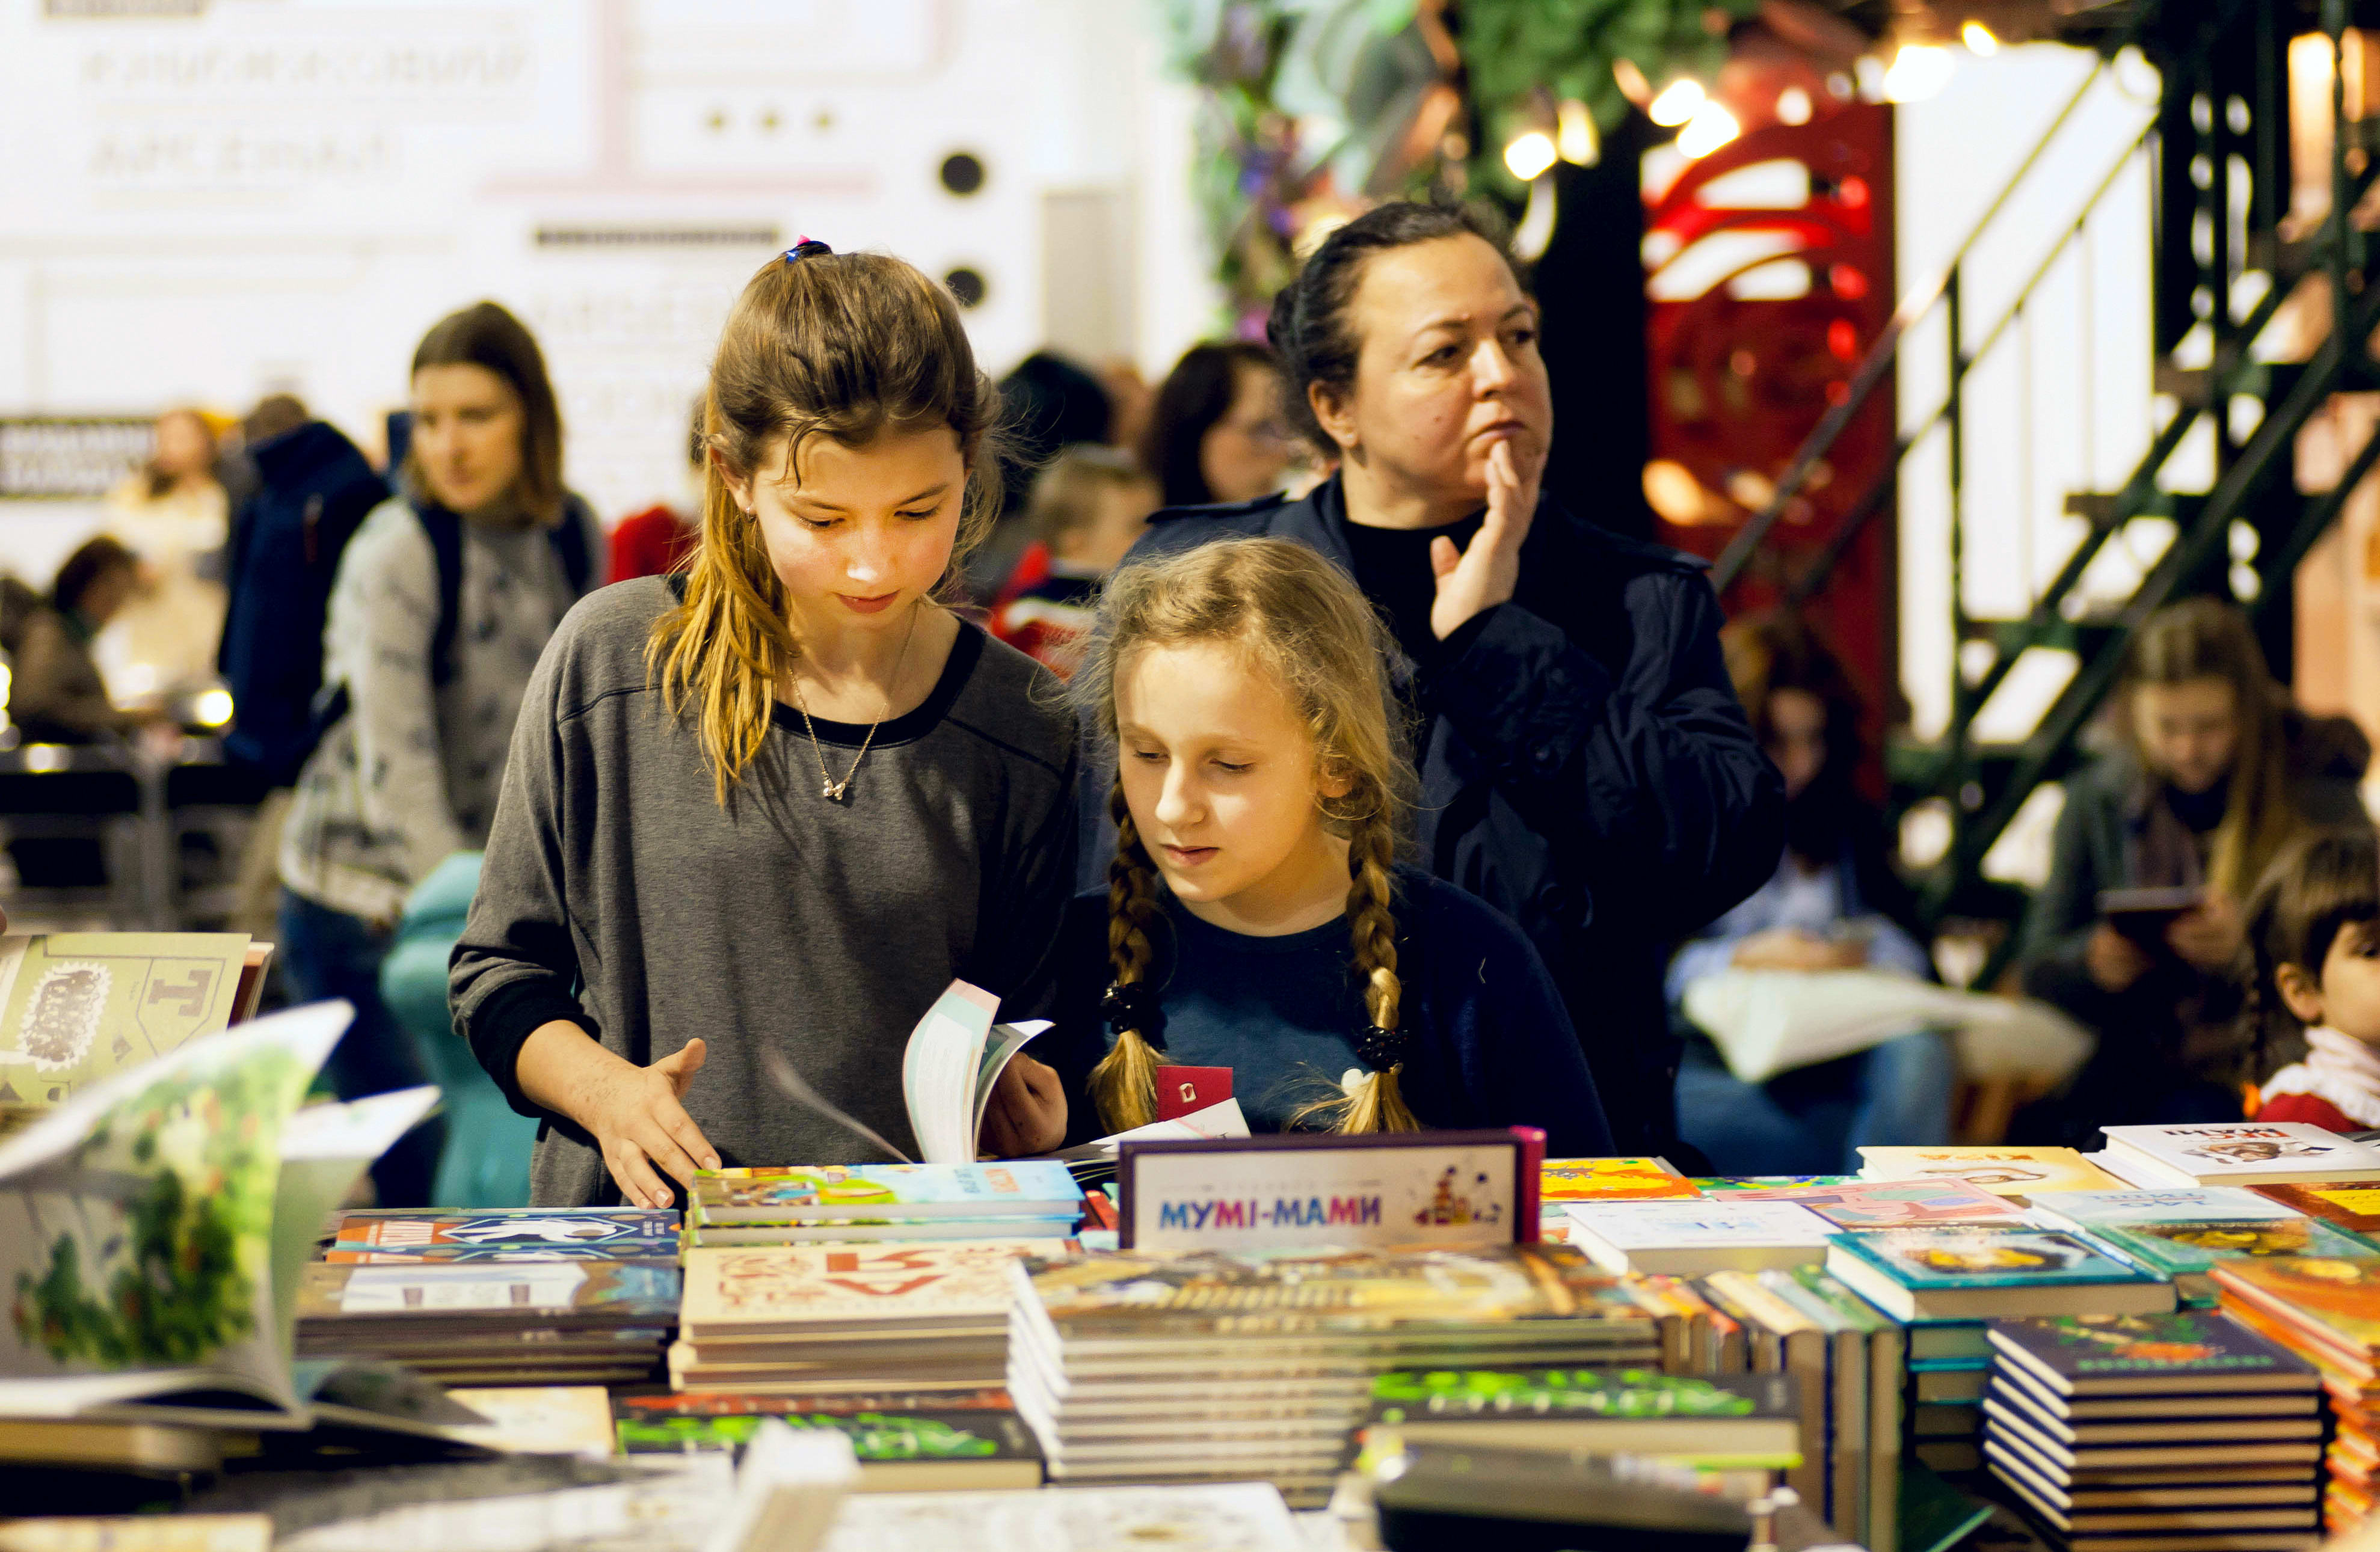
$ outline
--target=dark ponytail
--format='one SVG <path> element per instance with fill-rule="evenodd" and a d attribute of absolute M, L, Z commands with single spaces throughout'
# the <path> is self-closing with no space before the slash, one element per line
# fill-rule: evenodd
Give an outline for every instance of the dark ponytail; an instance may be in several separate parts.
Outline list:
<path fill-rule="evenodd" d="M 1332 231 L 1313 252 L 1295 277 L 1276 294 L 1268 321 L 1267 337 L 1284 374 L 1283 408 L 1293 428 L 1334 457 L 1341 451 L 1325 432 L 1312 410 L 1307 388 L 1318 382 L 1336 395 L 1345 395 L 1353 387 L 1361 343 L 1351 332 L 1346 316 L 1368 259 L 1378 252 L 1463 235 L 1477 236 L 1508 259 L 1503 236 L 1480 212 L 1451 204 L 1394 201 L 1379 205 Z"/>

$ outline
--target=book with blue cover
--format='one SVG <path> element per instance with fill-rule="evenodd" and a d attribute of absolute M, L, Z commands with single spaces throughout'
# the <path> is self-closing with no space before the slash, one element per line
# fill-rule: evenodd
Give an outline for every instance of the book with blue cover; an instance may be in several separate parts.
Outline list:
<path fill-rule="evenodd" d="M 1983 1318 L 2023 1315 L 2164 1313 L 2175 1308 L 2172 1284 L 2123 1260 L 2082 1234 L 2064 1231 L 1978 1224 L 1869 1231 L 1837 1234 L 1828 1253 L 1827 1270 L 1888 1313 L 1902 1320 Z"/>
<path fill-rule="evenodd" d="M 689 1192 L 698 1223 L 807 1223 L 862 1219 L 1055 1217 L 1080 1214 L 1083 1191 L 1063 1164 L 1050 1159 L 966 1164 L 809 1165 L 698 1171 Z"/>

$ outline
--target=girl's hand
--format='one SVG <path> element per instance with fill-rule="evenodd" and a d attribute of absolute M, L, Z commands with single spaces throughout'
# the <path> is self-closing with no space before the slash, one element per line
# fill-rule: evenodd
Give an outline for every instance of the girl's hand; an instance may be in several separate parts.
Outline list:
<path fill-rule="evenodd" d="M 699 1037 L 651 1066 L 638 1067 L 593 1042 L 577 1024 L 561 1021 L 539 1026 L 522 1049 L 517 1080 L 528 1097 L 575 1121 L 598 1140 L 608 1170 L 629 1205 L 666 1208 L 674 1203 L 673 1191 L 662 1172 L 689 1183 L 697 1170 L 719 1168 L 718 1155 L 683 1107 L 681 1099 L 706 1059 L 706 1045 Z"/>
<path fill-rule="evenodd" d="M 2239 908 L 2228 895 L 2210 890 L 2200 906 L 2169 923 L 2165 939 L 2174 952 L 2187 963 L 2203 971 L 2222 971 L 2230 965 L 2244 942 L 2244 930 Z"/>
<path fill-rule="evenodd" d="M 1487 514 L 1481 528 L 1465 550 L 1458 551 L 1451 539 L 1440 537 L 1431 543 L 1429 557 L 1438 587 L 1430 615 L 1431 631 L 1443 641 L 1474 616 L 1512 599 L 1516 588 L 1519 551 L 1527 537 L 1536 505 L 1544 461 L 1538 459 L 1524 479 L 1508 439 L 1494 445 L 1488 458 Z"/>
<path fill-rule="evenodd" d="M 1064 1139 L 1068 1117 L 1067 1100 L 1059 1077 L 1051 1068 L 1021 1052 L 1013 1057 L 997 1080 L 986 1110 L 978 1146 L 985 1153 L 997 1158 L 1014 1158 L 1053 1151 Z"/>

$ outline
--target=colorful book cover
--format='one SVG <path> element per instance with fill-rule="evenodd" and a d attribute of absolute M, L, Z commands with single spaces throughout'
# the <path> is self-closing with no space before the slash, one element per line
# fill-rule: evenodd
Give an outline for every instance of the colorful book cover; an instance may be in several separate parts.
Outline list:
<path fill-rule="evenodd" d="M 837 1323 L 920 1320 L 978 1321 L 1004 1316 L 1014 1293 L 1009 1268 L 1022 1255 L 1063 1253 L 1063 1241 L 1020 1241 L 871 1246 L 799 1245 L 693 1249 L 686 1254 L 685 1299 L 680 1318 L 690 1339 L 735 1332 L 738 1327 L 832 1325 Z"/>
<path fill-rule="evenodd" d="M 1426 1415 L 1540 1416 L 1572 1414 L 1620 1418 L 1767 1417 L 1798 1422 L 1799 1412 L 1791 1377 L 1782 1374 L 1706 1376 L 1668 1375 L 1640 1368 L 1621 1369 L 1537 1369 L 1509 1371 L 1395 1371 L 1377 1377 L 1372 1393 L 1374 1422 L 1400 1423 Z"/>
<path fill-rule="evenodd" d="M 1408 1325 L 1497 1325 L 1516 1320 L 1563 1317 L 1583 1328 L 1595 1318 L 1609 1322 L 1615 1338 L 1649 1336 L 1651 1321 L 1625 1299 L 1610 1298 L 1616 1285 L 1572 1245 L 1521 1244 L 1465 1250 L 1319 1250 L 1223 1252 L 1123 1252 L 1063 1258 L 1030 1258 L 1022 1265 L 1031 1290 L 1063 1336 L 1094 1337 L 1354 1333 L 1390 1330 Z"/>
<path fill-rule="evenodd" d="M 991 1216 L 1051 1216 L 1078 1206 L 1083 1193 L 1063 1164 L 1048 1160 L 1025 1160 L 990 1164 L 811 1166 L 698 1171 L 689 1194 L 704 1223 L 779 1222 L 841 1218 Z"/>
<path fill-rule="evenodd" d="M 2066 1285 L 2077 1283 L 2155 1281 L 2146 1274 L 2105 1254 L 2074 1233 L 2034 1228 L 1973 1225 L 1868 1231 L 1840 1235 L 1831 1243 L 1913 1291 Z"/>
<path fill-rule="evenodd" d="M 603 1262 L 674 1267 L 681 1255 L 677 1240 L 665 1241 L 629 1241 L 608 1244 L 528 1243 L 437 1244 L 368 1248 L 332 1244 L 320 1258 L 333 1265 L 445 1265 L 473 1263 Z"/>
<path fill-rule="evenodd" d="M 2236 1123 L 2132 1125 L 2102 1128 L 2109 1145 L 2145 1159 L 2163 1170 L 2216 1184 L 2225 1180 L 2317 1181 L 2380 1178 L 2380 1151 L 2308 1123 L 2240 1122 Z"/>
<path fill-rule="evenodd" d="M 333 1250 L 411 1252 L 438 1247 L 558 1247 L 674 1246 L 679 1231 L 679 1214 L 668 1209 L 505 1211 L 397 1217 L 376 1214 L 345 1214 L 334 1236 Z"/>
<path fill-rule="evenodd" d="M 1854 1175 L 1823 1174 L 1790 1174 L 1738 1177 L 1689 1177 L 1691 1183 L 1706 1195 L 1722 1195 L 1739 1193 L 1769 1193 L 1798 1188 L 1828 1188 L 1856 1182 L 1861 1177 Z"/>
<path fill-rule="evenodd" d="M 2171 1188 L 2034 1194 L 2029 1199 L 2034 1209 L 2076 1226 L 2095 1231 L 2099 1226 L 2167 1222 L 2241 1222 L 2279 1220 L 2303 1216 L 2295 1208 L 2257 1191 L 2235 1187 Z"/>
<path fill-rule="evenodd" d="M 631 1407 L 623 1401 L 613 1408 L 620 1451 L 628 1455 L 722 1451 L 739 1454 L 771 1417 L 799 1430 L 830 1430 L 844 1434 L 862 1465 L 917 1461 L 1040 1459 L 1038 1446 L 1012 1411 L 926 1408 L 818 1411 L 790 1408 L 725 1412 Z"/>
<path fill-rule="evenodd" d="M 2313 1218 L 2296 1217 L 2285 1219 L 2195 1222 L 2145 1222 L 2094 1225 L 2091 1231 L 2122 1253 L 2169 1277 L 2207 1272 L 2216 1262 L 2246 1257 L 2308 1256 L 2356 1259 L 2380 1255 L 2369 1244 Z"/>
<path fill-rule="evenodd" d="M 2380 1182 L 2327 1182 L 2254 1185 L 2247 1189 L 2256 1195 L 2360 1234 L 2380 1233 Z"/>
<path fill-rule="evenodd" d="M 1682 1198 L 1692 1198 L 1700 1194 L 1695 1185 L 1656 1157 L 1624 1157 L 1546 1160 L 1541 1169 L 1540 1201 L 1547 1206 L 1573 1201 Z"/>
<path fill-rule="evenodd" d="M 247 934 L 95 932 L 0 937 L 0 1105 L 63 1103 L 81 1087 L 171 1051 L 196 1036 L 222 1031 L 228 1025 L 249 940 Z"/>
<path fill-rule="evenodd" d="M 2185 1310 L 2157 1315 L 2029 1316 L 1995 1320 L 1990 1328 L 1994 1346 L 2024 1355 L 2026 1368 L 2058 1376 L 2070 1390 L 2112 1380 L 2198 1377 L 2231 1381 L 2240 1376 L 2269 1376 L 2272 1389 L 2313 1388 L 2319 1381 L 2312 1364 L 2213 1310 Z"/>
<path fill-rule="evenodd" d="M 2226 1290 L 2227 1303 L 2233 1288 L 2258 1296 L 2267 1307 L 2276 1303 L 2307 1323 L 2325 1328 L 2347 1345 L 2380 1354 L 2380 1259 L 2306 1258 L 2240 1259 L 2221 1262 L 2210 1273 Z"/>
<path fill-rule="evenodd" d="M 681 1284 L 677 1268 L 617 1263 L 528 1262 L 452 1265 L 309 1265 L 298 1292 L 298 1312 L 300 1321 L 338 1320 L 352 1317 L 494 1316 L 546 1321 L 560 1314 L 608 1323 L 666 1323 L 676 1316 Z"/>
<path fill-rule="evenodd" d="M 1934 1180 L 1852 1181 L 1829 1186 L 1791 1185 L 1740 1190 L 1727 1194 L 1727 1201 L 1774 1200 L 1794 1203 L 1840 1229 L 1857 1230 L 1949 1223 L 2020 1221 L 2024 1212 L 2005 1199 L 1959 1179 Z"/>
<path fill-rule="evenodd" d="M 2125 1184 L 2085 1161 L 2076 1150 L 2068 1147 L 2000 1146 L 1959 1147 L 1873 1146 L 1860 1148 L 1864 1180 L 1889 1180 L 1949 1178 L 1964 1180 L 1993 1194 L 2030 1196 L 2036 1192 L 2120 1190 Z"/>

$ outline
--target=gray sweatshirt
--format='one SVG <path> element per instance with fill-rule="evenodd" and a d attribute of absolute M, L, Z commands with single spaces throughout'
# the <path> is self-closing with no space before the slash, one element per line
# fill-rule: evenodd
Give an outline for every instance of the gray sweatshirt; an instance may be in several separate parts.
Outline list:
<path fill-rule="evenodd" d="M 899 1075 L 907 1034 L 953 976 L 1002 997 L 1004 1017 L 1032 1017 L 1049 1000 L 1054 942 L 1074 880 L 1076 724 L 1049 671 L 970 626 L 962 629 L 939 683 L 918 709 L 880 726 L 841 804 L 821 798 L 816 758 L 798 715 L 781 706 L 761 754 L 720 806 L 692 719 L 669 718 L 644 660 L 653 621 L 674 603 L 672 579 L 649 577 L 603 589 L 570 612 L 542 659 L 521 710 L 473 910 L 453 959 L 450 989 L 457 1026 L 518 1110 L 544 1117 L 531 1177 L 538 1206 L 593 1205 L 620 1199 L 591 1137 L 521 1097 L 515 1073 L 521 1043 L 544 1022 L 570 1018 L 625 1060 L 647 1065 L 703 1037 L 708 1057 L 683 1102 L 728 1166 L 877 1160 L 871 1146 L 779 1095 L 759 1057 L 773 1047 L 823 1096 L 914 1154 Z M 820 721 L 827 764 L 841 780 L 868 728 Z"/>

